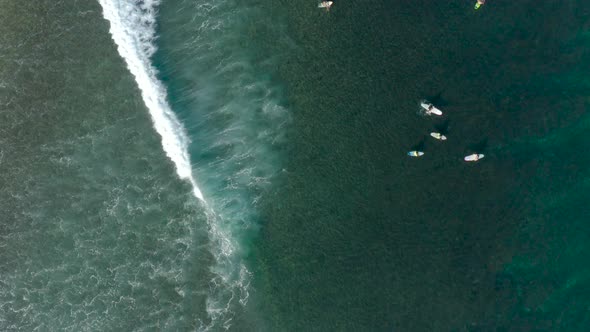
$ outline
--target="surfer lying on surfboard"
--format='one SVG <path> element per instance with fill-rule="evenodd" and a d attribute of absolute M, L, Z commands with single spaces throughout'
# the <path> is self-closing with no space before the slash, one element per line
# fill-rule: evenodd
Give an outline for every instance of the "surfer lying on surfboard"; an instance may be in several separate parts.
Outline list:
<path fill-rule="evenodd" d="M 424 110 L 426 115 L 434 114 L 439 116 L 443 114 L 442 111 L 435 107 L 430 103 L 426 101 L 422 101 L 421 104 L 421 106 Z"/>
<path fill-rule="evenodd" d="M 485 0 L 477 0 L 477 1 L 474 8 L 475 8 L 475 10 L 479 9 L 481 5 L 485 4 Z"/>
<path fill-rule="evenodd" d="M 479 154 L 475 153 L 477 154 L 472 154 L 465 157 L 464 158 L 465 161 L 474 162 L 478 161 L 479 160 L 484 158 L 484 154 Z"/>
<path fill-rule="evenodd" d="M 330 8 L 333 3 L 333 1 L 322 1 L 322 2 L 318 4 L 318 8 L 325 8 L 328 12 Z"/>
<path fill-rule="evenodd" d="M 419 151 L 413 150 L 415 151 L 411 151 L 407 153 L 408 156 L 415 157 L 419 157 L 424 155 L 424 152 L 420 151 Z"/>
<path fill-rule="evenodd" d="M 441 140 L 445 140 L 447 139 L 446 136 L 442 135 L 441 133 L 435 132 L 431 132 L 430 135 L 431 136 L 436 139 Z"/>

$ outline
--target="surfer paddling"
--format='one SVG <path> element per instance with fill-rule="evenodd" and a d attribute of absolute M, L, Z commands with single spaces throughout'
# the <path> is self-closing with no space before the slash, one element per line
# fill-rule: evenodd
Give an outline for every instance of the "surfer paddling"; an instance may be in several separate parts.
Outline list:
<path fill-rule="evenodd" d="M 465 161 L 472 162 L 477 162 L 479 160 L 484 158 L 484 154 L 479 154 L 475 153 L 477 154 L 472 154 L 465 157 L 464 158 Z"/>
<path fill-rule="evenodd" d="M 408 156 L 413 157 L 420 157 L 424 155 L 424 152 L 415 150 L 413 151 L 411 151 L 407 153 Z"/>
<path fill-rule="evenodd" d="M 476 10 L 480 8 L 481 6 L 481 5 L 485 4 L 485 1 L 487 0 L 477 0 L 477 1 L 474 7 L 475 9 Z"/>
<path fill-rule="evenodd" d="M 323 1 L 318 4 L 318 8 L 325 8 L 329 12 L 331 5 L 332 7 L 333 1 Z"/>
<path fill-rule="evenodd" d="M 421 106 L 424 110 L 425 114 L 429 115 L 433 114 L 435 115 L 439 115 L 439 116 L 443 114 L 441 110 L 440 110 L 430 103 L 426 101 L 422 101 L 421 104 Z"/>
<path fill-rule="evenodd" d="M 436 132 L 431 132 L 430 135 L 431 136 L 436 139 L 441 140 L 446 140 L 447 138 L 447 137 L 440 133 Z"/>

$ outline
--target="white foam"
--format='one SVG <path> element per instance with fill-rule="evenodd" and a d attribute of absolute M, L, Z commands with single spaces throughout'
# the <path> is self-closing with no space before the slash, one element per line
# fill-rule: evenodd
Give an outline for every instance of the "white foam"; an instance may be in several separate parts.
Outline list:
<path fill-rule="evenodd" d="M 129 70 L 134 76 L 141 91 L 144 102 L 149 110 L 155 128 L 162 138 L 162 145 L 166 154 L 174 163 L 179 177 L 190 182 L 193 188 L 194 195 L 199 199 L 205 201 L 193 175 L 188 150 L 189 140 L 184 128 L 168 105 L 166 89 L 157 78 L 157 71 L 152 65 L 150 59 L 156 49 L 153 41 L 155 37 L 156 7 L 160 0 L 129 1 L 125 0 L 98 0 L 103 9 L 103 15 L 110 23 L 110 33 L 117 46 L 119 53 L 126 62 Z"/>
<path fill-rule="evenodd" d="M 209 243 L 208 247 L 216 262 L 210 269 L 214 276 L 209 285 L 205 309 L 209 318 L 201 321 L 197 331 L 228 329 L 232 324 L 237 306 L 245 306 L 249 297 L 249 288 L 253 276 L 243 262 L 244 249 L 238 240 L 245 234 L 252 231 L 255 214 L 252 210 L 258 199 L 260 189 L 268 184 L 269 178 L 279 171 L 276 161 L 277 156 L 271 151 L 281 136 L 273 129 L 281 129 L 288 119 L 287 111 L 271 100 L 276 93 L 268 80 L 257 80 L 248 58 L 242 58 L 235 48 L 235 39 L 244 28 L 226 13 L 236 13 L 235 9 L 224 8 L 215 13 L 214 8 L 222 7 L 223 1 L 216 1 L 215 5 L 201 4 L 196 0 L 194 15 L 191 25 L 200 26 L 198 34 L 186 34 L 192 40 L 184 44 L 195 63 L 204 66 L 222 61 L 222 65 L 201 70 L 199 76 L 190 71 L 190 80 L 203 82 L 189 97 L 199 99 L 199 109 L 206 113 L 189 129 L 192 137 L 199 141 L 200 152 L 206 155 L 217 155 L 213 160 L 200 160 L 199 173 L 206 176 L 201 180 L 209 193 L 205 214 L 207 219 Z M 172 111 L 167 101 L 166 89 L 158 79 L 150 58 L 156 50 L 154 43 L 155 35 L 156 9 L 161 0 L 99 0 L 104 12 L 104 16 L 111 24 L 111 33 L 121 55 L 125 59 L 141 90 L 144 101 L 150 112 L 156 129 L 162 137 L 162 144 L 167 155 L 175 163 L 178 175 L 192 184 L 195 196 L 202 200 L 203 196 L 193 176 L 188 151 L 189 140 L 184 128 Z M 219 93 L 223 93 L 228 88 L 230 101 L 220 106 L 215 96 Z M 224 119 L 232 118 L 228 123 L 216 121 L 222 113 Z M 219 33 L 220 26 L 233 33 Z M 177 75 L 189 75 L 187 71 L 179 71 Z M 213 44 L 220 45 L 219 49 L 212 51 Z M 223 153 L 218 155 L 220 148 Z"/>
<path fill-rule="evenodd" d="M 131 1 L 127 0 L 98 0 L 103 9 L 103 16 L 111 23 L 110 32 L 121 56 L 125 60 L 141 91 L 144 102 L 150 113 L 156 130 L 162 138 L 162 145 L 166 154 L 174 163 L 179 177 L 190 182 L 195 196 L 205 203 L 205 201 L 193 175 L 188 150 L 189 140 L 184 128 L 168 105 L 166 89 L 157 77 L 157 72 L 151 62 L 151 57 L 157 49 L 154 43 L 155 35 L 156 9 L 160 0 Z M 234 261 L 238 249 L 232 238 L 231 230 L 222 229 L 221 218 L 207 205 L 205 211 L 209 228 L 209 236 L 213 244 L 211 250 L 218 264 L 211 269 L 217 276 L 211 281 L 220 280 L 220 287 L 209 292 L 206 309 L 211 322 L 202 326 L 199 330 L 206 330 L 217 325 L 220 320 L 229 318 L 228 325 L 231 318 L 229 307 L 234 298 L 235 288 L 239 289 L 240 296 L 238 300 L 244 305 L 248 297 L 247 289 L 250 275 L 245 266 L 241 265 L 240 260 Z M 240 270 L 236 271 L 236 266 L 241 266 Z"/>

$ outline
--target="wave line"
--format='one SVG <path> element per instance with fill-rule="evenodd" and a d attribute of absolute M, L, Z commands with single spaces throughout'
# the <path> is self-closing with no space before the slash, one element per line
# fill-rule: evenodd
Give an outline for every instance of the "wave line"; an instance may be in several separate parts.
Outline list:
<path fill-rule="evenodd" d="M 157 51 L 153 41 L 155 37 L 156 7 L 160 4 L 159 0 L 128 1 L 112 0 L 98 0 L 103 9 L 103 17 L 110 22 L 110 32 L 120 55 L 126 62 L 129 70 L 135 78 L 146 106 L 150 113 L 154 127 L 161 137 L 163 148 L 166 154 L 174 163 L 179 177 L 191 183 L 195 197 L 205 202 L 203 195 L 194 178 L 188 152 L 189 139 L 184 128 L 171 109 L 167 101 L 167 90 L 157 78 L 157 70 L 151 65 L 151 56 Z"/>

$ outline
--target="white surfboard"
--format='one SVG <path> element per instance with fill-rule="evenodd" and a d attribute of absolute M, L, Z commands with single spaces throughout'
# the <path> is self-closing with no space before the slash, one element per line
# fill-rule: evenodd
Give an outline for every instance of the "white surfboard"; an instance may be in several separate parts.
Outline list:
<path fill-rule="evenodd" d="M 484 154 L 471 154 L 473 155 L 469 155 L 464 158 L 465 161 L 477 161 L 484 158 Z"/>
<path fill-rule="evenodd" d="M 433 132 L 429 134 L 431 135 L 431 136 L 436 139 L 441 140 L 445 140 L 447 139 L 446 136 L 445 136 L 441 134 L 436 132 Z"/>
<path fill-rule="evenodd" d="M 424 155 L 424 152 L 420 151 L 411 151 L 407 153 L 408 156 L 415 157 L 419 157 Z"/>
<path fill-rule="evenodd" d="M 442 111 L 432 105 L 432 104 L 424 102 L 421 102 L 421 106 L 425 111 L 428 114 L 433 114 L 441 116 L 443 114 Z"/>
<path fill-rule="evenodd" d="M 329 9 L 333 3 L 333 1 L 322 1 L 322 2 L 318 4 L 318 8 L 324 8 Z"/>

